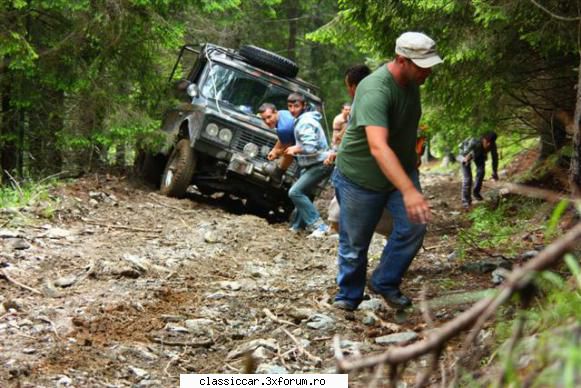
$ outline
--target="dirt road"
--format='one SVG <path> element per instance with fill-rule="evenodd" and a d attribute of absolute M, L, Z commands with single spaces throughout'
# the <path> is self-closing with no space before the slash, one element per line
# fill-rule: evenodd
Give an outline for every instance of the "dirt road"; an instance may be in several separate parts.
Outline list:
<path fill-rule="evenodd" d="M 426 326 L 419 312 L 412 312 L 407 321 L 397 325 L 394 313 L 375 297 L 367 301 L 353 314 L 332 309 L 337 242 L 336 238 L 312 239 L 290 233 L 286 224 L 271 224 L 256 216 L 234 214 L 212 203 L 170 199 L 123 178 L 98 175 L 63 186 L 51 193 L 56 201 L 49 210 L 43 204 L 17 211 L 3 211 L 0 233 L 0 319 L 0 386 L 139 386 L 178 386 L 179 373 L 236 373 L 255 369 L 262 373 L 321 373 L 334 371 L 333 335 L 340 334 L 344 354 L 379 352 L 394 342 L 423 338 Z M 464 222 L 458 208 L 458 183 L 450 176 L 424 175 L 423 186 L 434 207 L 434 217 L 424 247 L 408 272 L 403 289 L 418 302 L 423 286 L 430 297 L 490 287 L 490 274 L 475 275 L 459 271 L 453 257 L 458 227 Z M 436 324 L 452 318 L 461 306 L 433 311 Z M 371 247 L 371 269 L 379 256 L 383 242 L 378 236 Z M 364 374 L 351 377 L 351 386 L 366 386 Z M 385 337 L 394 333 L 405 333 L 404 338 Z"/>

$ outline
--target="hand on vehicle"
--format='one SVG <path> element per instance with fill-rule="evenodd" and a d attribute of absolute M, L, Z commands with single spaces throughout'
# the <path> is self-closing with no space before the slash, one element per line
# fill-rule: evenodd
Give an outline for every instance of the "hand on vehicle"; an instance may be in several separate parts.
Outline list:
<path fill-rule="evenodd" d="M 300 146 L 296 145 L 294 146 L 292 146 L 285 149 L 287 150 L 284 151 L 286 155 L 289 155 L 294 156 L 301 153 L 302 149 Z"/>
<path fill-rule="evenodd" d="M 282 153 L 280 150 L 273 149 L 268 153 L 267 158 L 270 161 L 277 159 Z"/>
<path fill-rule="evenodd" d="M 336 157 L 337 156 L 336 152 L 330 152 L 326 159 L 325 159 L 323 163 L 328 166 L 332 165 L 335 163 Z"/>
<path fill-rule="evenodd" d="M 430 221 L 431 217 L 431 212 L 429 204 L 424 197 L 419 191 L 414 188 L 405 193 L 402 193 L 405 206 L 408 217 L 412 222 L 416 223 L 425 224 Z"/>

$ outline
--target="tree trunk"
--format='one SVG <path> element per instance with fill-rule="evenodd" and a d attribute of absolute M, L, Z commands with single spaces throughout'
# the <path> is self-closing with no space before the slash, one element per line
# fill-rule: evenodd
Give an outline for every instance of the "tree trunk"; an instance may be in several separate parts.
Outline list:
<path fill-rule="evenodd" d="M 298 21 L 297 19 L 299 15 L 299 0 L 291 0 L 287 2 L 287 15 L 289 26 L 289 31 L 287 51 L 287 57 L 292 60 L 296 60 L 296 49 L 298 30 Z"/>
<path fill-rule="evenodd" d="M 569 178 L 571 191 L 573 196 L 577 197 L 581 196 L 581 132 L 579 124 L 579 120 L 581 119 L 581 51 L 580 54 L 580 63 L 578 67 L 577 97 L 574 118 L 573 129 L 574 127 L 573 144 L 573 152 L 570 167 L 570 174 Z"/>
<path fill-rule="evenodd" d="M 30 123 L 26 132 L 28 140 L 27 145 L 27 150 L 31 157 L 28 163 L 28 169 L 33 176 L 40 177 L 56 173 L 62 171 L 63 159 L 60 148 L 57 143 L 58 135 L 62 133 L 64 124 L 63 117 L 63 112 L 65 111 L 64 100 L 64 95 L 62 91 L 47 91 L 43 99 L 43 102 L 32 107 Z"/>
<path fill-rule="evenodd" d="M 17 167 L 18 155 L 17 141 L 18 137 L 17 130 L 17 118 L 18 116 L 11 106 L 11 93 L 12 89 L 10 83 L 12 79 L 7 73 L 7 70 L 3 70 L 0 74 L 0 79 L 5 80 L 1 86 L 0 84 L 1 96 L 0 135 L 1 139 L 0 144 L 0 153 L 1 185 L 10 182 L 8 173 L 13 173 Z"/>

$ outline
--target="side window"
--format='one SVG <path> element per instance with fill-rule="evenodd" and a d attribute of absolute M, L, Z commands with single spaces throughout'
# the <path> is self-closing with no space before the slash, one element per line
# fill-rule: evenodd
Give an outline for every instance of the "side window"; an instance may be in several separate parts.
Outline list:
<path fill-rule="evenodd" d="M 179 56 L 174 66 L 171 76 L 170 82 L 182 80 L 188 80 L 192 82 L 196 82 L 199 75 L 202 64 L 199 60 L 199 48 L 191 46 L 184 46 L 181 51 Z"/>
<path fill-rule="evenodd" d="M 274 104 L 278 110 L 287 110 L 287 98 L 290 93 L 288 90 L 279 87 L 271 84 L 270 83 L 265 92 L 261 102 L 262 103 L 266 102 Z"/>

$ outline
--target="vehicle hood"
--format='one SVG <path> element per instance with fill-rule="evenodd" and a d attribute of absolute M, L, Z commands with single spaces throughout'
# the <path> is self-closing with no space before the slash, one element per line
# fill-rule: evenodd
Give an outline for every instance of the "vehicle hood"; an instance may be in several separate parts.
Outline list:
<path fill-rule="evenodd" d="M 209 99 L 205 100 L 207 107 L 214 111 L 215 115 L 232 123 L 247 127 L 259 128 L 263 130 L 274 134 L 276 133 L 275 129 L 268 128 L 261 118 L 255 115 L 242 112 L 232 108 L 228 104 L 218 103 L 216 101 Z"/>

